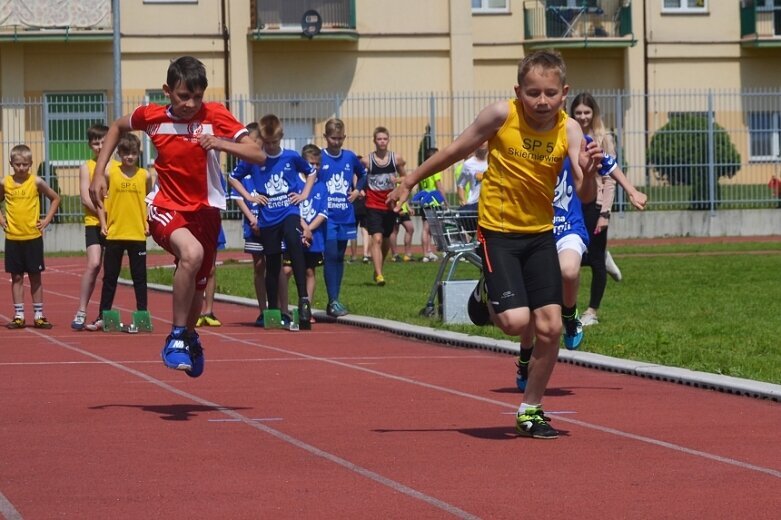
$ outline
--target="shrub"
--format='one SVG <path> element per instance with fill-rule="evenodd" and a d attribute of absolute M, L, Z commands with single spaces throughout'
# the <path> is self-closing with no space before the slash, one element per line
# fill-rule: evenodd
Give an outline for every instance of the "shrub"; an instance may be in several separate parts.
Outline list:
<path fill-rule="evenodd" d="M 651 140 L 648 155 L 648 161 L 657 172 L 658 177 L 666 180 L 672 185 L 690 185 L 692 189 L 691 197 L 692 201 L 691 209 L 710 209 L 708 149 L 708 119 L 706 114 L 694 113 L 673 114 L 667 123 L 655 133 Z M 723 177 L 732 178 L 740 168 L 741 157 L 724 128 L 714 122 L 714 139 L 716 187 L 715 200 L 719 201 L 720 193 L 719 178 Z"/>

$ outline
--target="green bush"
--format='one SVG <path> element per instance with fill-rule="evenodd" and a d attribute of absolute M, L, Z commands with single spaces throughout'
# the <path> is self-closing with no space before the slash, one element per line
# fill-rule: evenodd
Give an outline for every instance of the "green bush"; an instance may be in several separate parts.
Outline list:
<path fill-rule="evenodd" d="M 706 114 L 693 113 L 673 114 L 668 122 L 652 136 L 648 154 L 648 160 L 653 169 L 657 171 L 659 177 L 665 179 L 672 185 L 691 185 L 691 209 L 709 209 L 710 205 L 708 151 L 708 119 Z M 741 157 L 724 128 L 714 122 L 714 148 L 716 184 L 715 201 L 720 200 L 720 187 L 717 179 L 723 177 L 732 178 L 740 168 Z"/>

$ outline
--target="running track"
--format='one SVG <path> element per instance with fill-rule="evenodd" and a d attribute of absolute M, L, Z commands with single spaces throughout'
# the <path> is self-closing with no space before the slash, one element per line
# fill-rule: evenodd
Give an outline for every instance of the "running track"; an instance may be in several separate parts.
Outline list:
<path fill-rule="evenodd" d="M 781 509 L 781 406 L 776 403 L 559 363 L 544 405 L 563 435 L 553 442 L 516 437 L 513 415 L 521 396 L 514 390 L 514 361 L 509 355 L 440 346 L 339 324 L 317 324 L 312 332 L 267 331 L 249 327 L 255 310 L 218 302 L 217 313 L 226 325 L 201 331 L 208 359 L 205 375 L 197 381 L 163 367 L 158 355 L 168 328 L 170 295 L 149 291 L 156 332 L 139 335 L 72 332 L 68 325 L 76 306 L 82 259 L 50 258 L 44 280 L 46 310 L 54 330 L 0 331 L 0 517 L 33 519 L 56 518 L 513 518 L 777 518 Z M 116 303 L 126 314 L 133 305 L 132 289 L 120 286 Z M 10 292 L 6 284 L 0 296 L 0 320 L 8 320 Z"/>

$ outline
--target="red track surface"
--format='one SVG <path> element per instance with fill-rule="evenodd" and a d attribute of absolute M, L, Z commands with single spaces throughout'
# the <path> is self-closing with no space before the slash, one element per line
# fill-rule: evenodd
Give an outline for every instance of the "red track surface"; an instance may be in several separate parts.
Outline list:
<path fill-rule="evenodd" d="M 312 332 L 268 331 L 247 326 L 255 316 L 253 308 L 216 304 L 224 327 L 201 330 L 208 360 L 205 374 L 197 381 L 163 367 L 158 355 L 169 326 L 170 295 L 149 292 L 156 332 L 139 335 L 73 332 L 68 327 L 77 303 L 81 258 L 51 258 L 44 276 L 45 304 L 54 330 L 0 331 L 0 514 L 10 518 L 445 518 L 449 517 L 522 518 L 777 518 L 781 507 L 781 408 L 780 404 L 560 364 L 557 368 L 544 405 L 563 436 L 551 442 L 516 437 L 512 426 L 520 395 L 514 391 L 514 361 L 506 355 L 444 347 L 337 324 L 317 324 Z M 116 304 L 127 314 L 133 303 L 132 289 L 120 286 Z M 1 295 L 0 319 L 8 319 L 10 293 L 7 284 Z"/>

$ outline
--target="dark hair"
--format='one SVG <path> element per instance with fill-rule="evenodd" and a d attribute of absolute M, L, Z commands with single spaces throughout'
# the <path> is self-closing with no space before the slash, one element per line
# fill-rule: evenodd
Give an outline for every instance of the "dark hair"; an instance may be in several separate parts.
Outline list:
<path fill-rule="evenodd" d="M 525 77 L 533 68 L 540 67 L 544 70 L 556 70 L 560 77 L 561 85 L 566 85 L 566 65 L 560 53 L 552 50 L 538 50 L 528 55 L 519 62 L 517 79 L 518 85 L 522 85 Z"/>
<path fill-rule="evenodd" d="M 88 143 L 105 137 L 109 129 L 109 127 L 102 123 L 93 123 L 87 130 L 87 137 Z"/>
<path fill-rule="evenodd" d="M 283 132 L 283 127 L 279 118 L 273 114 L 267 114 L 260 119 L 259 124 L 260 134 L 262 138 L 272 138 Z"/>
<path fill-rule="evenodd" d="M 167 74 L 167 84 L 169 88 L 174 89 L 181 81 L 186 86 L 188 90 L 193 91 L 199 88 L 204 90 L 208 87 L 208 82 L 205 67 L 201 61 L 191 56 L 182 56 L 171 62 Z"/>
<path fill-rule="evenodd" d="M 247 131 L 251 133 L 254 132 L 259 132 L 259 124 L 256 122 L 249 122 L 245 127 Z"/>
<path fill-rule="evenodd" d="M 120 155 L 133 152 L 140 153 L 141 145 L 140 139 L 134 134 L 129 132 L 122 135 L 118 141 L 117 150 Z"/>

